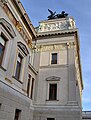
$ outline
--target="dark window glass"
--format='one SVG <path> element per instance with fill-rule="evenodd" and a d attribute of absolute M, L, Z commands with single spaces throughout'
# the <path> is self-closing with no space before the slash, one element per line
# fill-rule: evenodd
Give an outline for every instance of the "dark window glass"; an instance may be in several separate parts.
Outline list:
<path fill-rule="evenodd" d="M 49 87 L 49 100 L 56 100 L 57 98 L 57 84 L 50 84 Z"/>
<path fill-rule="evenodd" d="M 0 36 L 0 65 L 1 65 L 4 53 L 5 47 L 6 42 L 4 37 Z"/>
<path fill-rule="evenodd" d="M 33 98 L 33 94 L 34 82 L 34 78 L 32 78 L 32 82 L 31 91 L 31 100 Z"/>
<path fill-rule="evenodd" d="M 31 79 L 31 75 L 29 73 L 28 78 L 27 89 L 27 96 L 29 96 L 30 84 Z"/>
<path fill-rule="evenodd" d="M 22 62 L 22 57 L 19 53 L 17 60 L 16 70 L 15 74 L 15 78 L 18 80 L 19 80 L 21 68 Z"/>
<path fill-rule="evenodd" d="M 52 57 L 51 64 L 57 64 L 57 53 L 52 53 Z"/>
<path fill-rule="evenodd" d="M 22 110 L 16 109 L 15 113 L 15 117 L 14 120 L 19 120 L 21 111 Z"/>
<path fill-rule="evenodd" d="M 47 120 L 56 120 L 53 118 L 47 118 Z"/>
<path fill-rule="evenodd" d="M 0 102 L 0 108 L 1 110 L 1 105 L 2 105 Z"/>

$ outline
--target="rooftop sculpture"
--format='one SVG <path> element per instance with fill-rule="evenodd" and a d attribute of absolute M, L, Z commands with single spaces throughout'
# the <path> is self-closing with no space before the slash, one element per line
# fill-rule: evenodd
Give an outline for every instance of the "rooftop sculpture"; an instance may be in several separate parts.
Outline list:
<path fill-rule="evenodd" d="M 48 10 L 50 13 L 50 15 L 47 17 L 49 21 L 50 19 L 56 19 L 56 18 L 66 18 L 68 16 L 68 13 L 65 13 L 65 11 L 62 11 L 60 14 L 56 14 L 56 12 L 54 12 L 49 9 Z M 56 14 L 56 15 L 55 15 Z"/>
<path fill-rule="evenodd" d="M 49 9 L 48 10 L 50 13 L 50 15 L 46 18 L 50 19 L 54 19 L 55 17 L 56 12 L 54 12 Z"/>

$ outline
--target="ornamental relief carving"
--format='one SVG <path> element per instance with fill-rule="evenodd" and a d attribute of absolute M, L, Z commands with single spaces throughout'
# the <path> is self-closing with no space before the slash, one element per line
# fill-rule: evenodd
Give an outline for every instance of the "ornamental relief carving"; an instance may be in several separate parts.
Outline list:
<path fill-rule="evenodd" d="M 75 23 L 73 19 L 74 18 L 67 18 L 64 20 L 59 21 L 55 22 L 57 21 L 53 22 L 49 23 L 50 22 L 43 23 L 42 21 L 40 24 L 38 29 L 37 27 L 37 32 L 44 32 L 48 31 L 61 30 L 70 29 L 75 28 Z"/>
<path fill-rule="evenodd" d="M 37 51 L 43 51 L 41 52 L 50 51 L 58 51 L 66 49 L 66 44 L 62 45 L 56 45 L 44 46 L 37 46 Z"/>

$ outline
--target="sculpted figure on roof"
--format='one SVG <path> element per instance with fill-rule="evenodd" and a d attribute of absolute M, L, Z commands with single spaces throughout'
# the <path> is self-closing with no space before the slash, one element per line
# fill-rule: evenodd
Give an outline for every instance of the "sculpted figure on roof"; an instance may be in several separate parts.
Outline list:
<path fill-rule="evenodd" d="M 54 12 L 49 9 L 48 10 L 50 13 L 50 15 L 47 17 L 49 21 L 50 19 L 65 18 L 68 16 L 68 13 L 65 13 L 65 11 L 62 11 L 60 14 L 56 14 L 56 12 Z M 55 15 L 56 14 L 56 15 Z"/>

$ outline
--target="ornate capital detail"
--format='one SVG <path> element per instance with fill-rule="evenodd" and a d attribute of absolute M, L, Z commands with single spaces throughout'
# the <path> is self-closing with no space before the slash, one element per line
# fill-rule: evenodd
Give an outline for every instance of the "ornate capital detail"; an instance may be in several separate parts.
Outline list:
<path fill-rule="evenodd" d="M 6 5 L 7 5 L 8 1 L 6 0 L 0 0 L 0 6 L 3 7 Z"/>
<path fill-rule="evenodd" d="M 17 20 L 16 27 L 19 32 L 22 30 L 22 27 L 18 21 Z"/>
<path fill-rule="evenodd" d="M 68 48 L 74 48 L 75 44 L 74 42 L 68 42 L 67 45 Z"/>
<path fill-rule="evenodd" d="M 7 4 L 8 0 L 0 0 L 0 3 L 5 4 Z"/>

